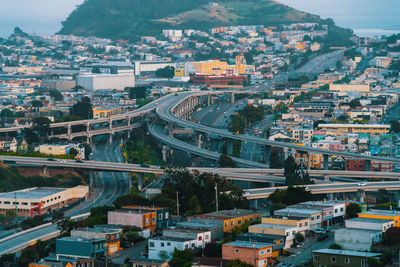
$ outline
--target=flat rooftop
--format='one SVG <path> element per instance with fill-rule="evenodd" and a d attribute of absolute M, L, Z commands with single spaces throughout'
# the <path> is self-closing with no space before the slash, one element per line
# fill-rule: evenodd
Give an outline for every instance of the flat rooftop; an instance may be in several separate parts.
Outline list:
<path fill-rule="evenodd" d="M 374 215 L 383 216 L 400 216 L 400 211 L 392 210 L 370 210 L 360 213 L 361 214 Z"/>
<path fill-rule="evenodd" d="M 259 223 L 261 224 L 256 224 L 249 226 L 249 228 L 252 227 L 260 227 L 264 228 L 281 229 L 287 229 L 296 228 L 296 226 L 292 225 L 273 224 L 263 223 Z"/>
<path fill-rule="evenodd" d="M 393 220 L 387 219 L 370 218 L 362 217 L 357 217 L 355 218 L 346 220 L 346 222 L 349 221 L 363 222 L 372 223 L 386 223 L 393 222 Z"/>
<path fill-rule="evenodd" d="M 9 198 L 16 199 L 14 198 L 21 199 L 39 199 L 44 198 L 63 191 L 67 189 L 65 188 L 30 188 L 28 189 L 20 190 L 11 192 L 1 193 L 0 194 L 0 198 Z"/>
<path fill-rule="evenodd" d="M 224 210 L 216 212 L 209 213 L 201 215 L 193 216 L 195 217 L 199 216 L 199 217 L 203 216 L 212 217 L 212 216 L 216 217 L 220 217 L 233 218 L 252 215 L 258 214 L 258 213 L 251 210 L 239 209 L 233 209 L 231 210 Z"/>
<path fill-rule="evenodd" d="M 375 257 L 383 255 L 380 253 L 378 253 L 362 252 L 345 250 L 329 249 L 321 249 L 319 250 L 314 250 L 313 253 L 320 253 L 324 254 L 341 255 L 352 256 L 361 257 Z"/>
<path fill-rule="evenodd" d="M 257 242 L 241 241 L 234 241 L 229 243 L 223 244 L 226 245 L 238 247 L 251 248 L 255 248 L 259 249 L 267 247 L 270 247 L 274 245 L 270 243 Z"/>

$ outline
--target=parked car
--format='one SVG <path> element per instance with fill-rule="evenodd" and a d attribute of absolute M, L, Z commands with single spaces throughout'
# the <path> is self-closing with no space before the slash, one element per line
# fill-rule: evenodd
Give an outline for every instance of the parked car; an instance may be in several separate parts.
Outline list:
<path fill-rule="evenodd" d="M 317 237 L 317 241 L 322 241 L 328 238 L 330 236 L 326 233 L 322 234 L 321 234 Z"/>

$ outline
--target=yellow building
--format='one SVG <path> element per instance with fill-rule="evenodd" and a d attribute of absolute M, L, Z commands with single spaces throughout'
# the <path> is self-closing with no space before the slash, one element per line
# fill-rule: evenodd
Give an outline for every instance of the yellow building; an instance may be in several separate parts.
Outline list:
<path fill-rule="evenodd" d="M 318 128 L 322 131 L 332 132 L 351 133 L 362 133 L 376 135 L 385 134 L 389 133 L 390 129 L 390 125 L 384 124 L 319 124 Z"/>
<path fill-rule="evenodd" d="M 39 146 L 39 152 L 43 154 L 54 155 L 66 155 L 67 153 L 67 145 L 62 145 L 48 144 L 44 144 Z"/>
<path fill-rule="evenodd" d="M 321 154 L 310 154 L 309 161 L 310 168 L 317 169 L 321 169 L 322 167 L 323 159 Z"/>
<path fill-rule="evenodd" d="M 93 110 L 93 117 L 94 119 L 111 117 L 112 115 L 116 115 L 121 113 L 121 108 L 119 107 L 113 107 L 109 108 L 101 107 L 94 107 Z"/>
<path fill-rule="evenodd" d="M 365 93 L 370 92 L 370 85 L 368 84 L 337 84 L 331 83 L 330 86 L 329 90 L 331 91 L 338 92 L 363 92 Z"/>
<path fill-rule="evenodd" d="M 394 227 L 400 227 L 400 213 L 399 211 L 389 210 L 369 210 L 371 211 L 366 211 L 358 214 L 358 217 L 366 218 L 381 219 L 393 220 L 394 223 Z"/>
<path fill-rule="evenodd" d="M 247 223 L 251 223 L 260 221 L 262 215 L 251 210 L 236 209 L 231 210 L 224 210 L 200 215 L 196 215 L 191 218 L 203 219 L 215 221 L 222 221 L 224 226 L 224 232 L 229 232 L 236 228 L 241 226 Z M 189 220 L 190 221 L 190 217 Z"/>
<path fill-rule="evenodd" d="M 195 72 L 201 74 L 217 75 L 226 74 L 236 74 L 241 75 L 246 74 L 246 69 L 255 67 L 251 65 L 246 65 L 246 61 L 243 55 L 236 55 L 236 65 L 230 65 L 226 62 L 218 60 L 212 60 L 197 62 L 192 62 L 190 63 Z"/>

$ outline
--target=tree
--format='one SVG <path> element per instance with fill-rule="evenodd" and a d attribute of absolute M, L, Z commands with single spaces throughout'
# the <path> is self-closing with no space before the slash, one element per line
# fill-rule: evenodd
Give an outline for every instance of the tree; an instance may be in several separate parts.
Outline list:
<path fill-rule="evenodd" d="M 172 253 L 172 258 L 170 262 L 170 266 L 179 267 L 184 267 L 188 266 L 189 267 L 191 266 L 191 261 L 193 257 L 193 254 L 188 250 L 179 250 L 175 248 L 173 254 Z"/>
<path fill-rule="evenodd" d="M 362 211 L 362 210 L 360 206 L 356 203 L 351 203 L 347 206 L 346 211 L 346 215 L 350 218 L 354 218 L 358 216 L 356 215 Z"/>
<path fill-rule="evenodd" d="M 35 134 L 36 134 L 40 141 L 43 141 L 47 139 L 51 131 L 50 129 L 50 125 L 51 121 L 46 117 L 40 117 L 33 119 L 33 125 L 32 129 Z"/>
<path fill-rule="evenodd" d="M 155 73 L 157 77 L 161 77 L 170 79 L 174 77 L 175 73 L 175 67 L 171 66 L 167 66 L 163 68 L 161 68 L 156 70 L 156 73 Z"/>
<path fill-rule="evenodd" d="M 220 244 L 215 242 L 211 242 L 213 243 L 208 243 L 205 245 L 204 252 L 204 256 L 211 257 L 222 257 L 222 244 Z"/>
<path fill-rule="evenodd" d="M 135 194 L 130 194 L 124 195 L 117 197 L 114 203 L 115 208 L 120 208 L 124 206 L 131 205 L 139 205 L 144 206 L 149 204 L 148 199 L 142 196 L 137 193 L 133 193 Z"/>
<path fill-rule="evenodd" d="M 335 244 L 331 244 L 329 248 L 330 249 L 336 249 L 340 250 L 343 249 L 342 246 L 339 245 L 339 244 L 333 243 Z"/>
<path fill-rule="evenodd" d="M 146 98 L 146 92 L 149 87 L 147 86 L 139 86 L 135 87 L 127 87 L 126 90 L 128 90 L 129 94 L 129 98 L 132 99 L 142 99 Z"/>
<path fill-rule="evenodd" d="M 93 118 L 93 112 L 92 105 L 89 97 L 83 97 L 80 101 L 71 107 L 70 111 L 70 115 L 74 115 L 80 118 L 81 119 L 89 119 Z"/>
<path fill-rule="evenodd" d="M 69 152 L 69 154 L 73 156 L 74 157 L 76 157 L 79 153 L 77 149 L 73 148 L 71 148 Z"/>
<path fill-rule="evenodd" d="M 225 154 L 221 154 L 219 158 L 219 163 L 220 167 L 225 168 L 235 168 L 237 166 L 236 162 L 234 162 L 232 158 Z"/>
<path fill-rule="evenodd" d="M 354 99 L 350 101 L 349 105 L 351 108 L 355 108 L 359 106 L 361 106 L 361 104 L 359 100 Z"/>
<path fill-rule="evenodd" d="M 296 237 L 296 242 L 301 243 L 305 241 L 305 238 L 303 234 L 299 232 L 297 232 L 296 235 L 295 239 Z"/>
<path fill-rule="evenodd" d="M 399 133 L 400 131 L 400 125 L 399 121 L 393 120 L 389 123 L 391 123 L 391 131 L 395 133 Z"/>
<path fill-rule="evenodd" d="M 160 252 L 159 250 L 158 256 L 161 260 L 165 261 L 169 259 L 169 256 L 167 252 L 168 251 L 162 250 Z"/>
<path fill-rule="evenodd" d="M 38 108 L 43 107 L 43 102 L 38 100 L 33 100 L 31 103 L 32 107 Z"/>
<path fill-rule="evenodd" d="M 245 52 L 247 53 L 244 53 L 244 56 L 247 64 L 252 64 L 254 61 L 253 55 L 249 52 Z"/>
<path fill-rule="evenodd" d="M 134 243 L 139 242 L 143 240 L 143 236 L 142 238 L 138 233 L 133 231 L 128 231 L 130 232 L 126 233 L 126 238 L 129 242 Z"/>
<path fill-rule="evenodd" d="M 228 267 L 255 267 L 255 265 L 250 264 L 246 262 L 242 261 L 239 259 L 234 259 L 236 260 L 232 260 L 225 266 Z"/>
<path fill-rule="evenodd" d="M 56 89 L 52 89 L 49 91 L 51 98 L 52 96 L 53 100 L 58 101 L 62 101 L 63 99 L 63 95 Z"/>
<path fill-rule="evenodd" d="M 278 152 L 274 150 L 270 155 L 269 160 L 270 168 L 273 169 L 281 169 L 282 167 L 281 156 Z"/>

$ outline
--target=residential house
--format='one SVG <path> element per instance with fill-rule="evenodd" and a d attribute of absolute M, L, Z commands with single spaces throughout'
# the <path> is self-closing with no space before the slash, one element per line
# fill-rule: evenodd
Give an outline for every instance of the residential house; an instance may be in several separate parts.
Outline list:
<path fill-rule="evenodd" d="M 223 244 L 222 249 L 222 259 L 227 260 L 232 260 L 239 259 L 243 261 L 258 267 L 263 267 L 269 265 L 272 259 L 272 244 L 268 243 L 264 243 L 244 241 L 235 241 Z"/>
<path fill-rule="evenodd" d="M 348 266 L 368 266 L 368 259 L 379 259 L 382 254 L 378 253 L 362 252 L 345 250 L 329 249 L 322 249 L 318 250 L 313 250 L 313 266 L 316 267 L 327 266 L 325 267 Z"/>
<path fill-rule="evenodd" d="M 204 214 L 192 216 L 187 220 L 191 221 L 192 218 L 201 219 L 205 219 L 210 220 L 213 222 L 222 221 L 224 226 L 224 232 L 229 232 L 238 227 L 242 226 L 246 223 L 251 223 L 260 221 L 261 217 L 261 214 L 251 210 L 237 209 L 230 210 L 225 210 Z"/>

